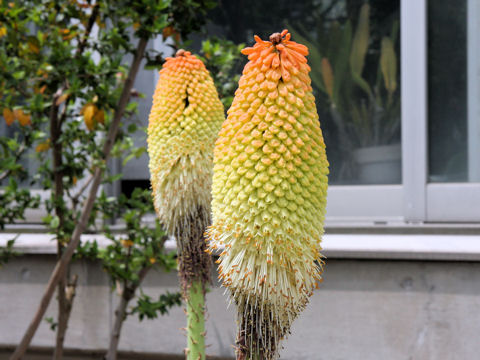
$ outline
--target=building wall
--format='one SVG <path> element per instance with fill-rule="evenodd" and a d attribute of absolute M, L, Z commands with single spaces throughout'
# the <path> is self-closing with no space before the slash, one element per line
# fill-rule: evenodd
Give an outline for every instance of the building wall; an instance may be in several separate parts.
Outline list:
<path fill-rule="evenodd" d="M 476 359 L 480 351 L 478 336 L 480 329 L 480 263 L 470 262 L 360 260 L 328 259 L 325 274 L 325 280 L 313 296 L 310 304 L 295 323 L 292 334 L 284 343 L 281 359 L 303 360 L 378 359 L 400 360 L 411 359 Z M 13 260 L 0 270 L 0 348 L 17 344 L 31 318 L 53 267 L 55 258 L 49 255 L 27 255 Z M 108 343 L 108 336 L 117 297 L 111 290 L 107 275 L 103 272 L 99 264 L 83 261 L 75 264 L 73 272 L 79 274 L 79 285 L 66 341 L 66 347 L 85 349 L 104 349 Z M 120 350 L 152 353 L 181 354 L 185 345 L 185 338 L 181 329 L 185 324 L 183 309 L 179 307 L 170 311 L 169 315 L 141 322 L 132 317 L 127 320 L 122 333 L 120 344 Z M 208 314 L 208 354 L 220 356 L 233 356 L 233 345 L 235 334 L 234 306 L 228 308 L 223 289 L 216 286 L 207 294 Z M 177 286 L 176 273 L 151 272 L 145 281 L 144 291 L 154 297 L 166 290 L 175 290 Z M 31 344 L 38 346 L 54 346 L 54 334 L 44 321 Z M 53 302 L 46 316 L 54 316 L 55 310 Z"/>

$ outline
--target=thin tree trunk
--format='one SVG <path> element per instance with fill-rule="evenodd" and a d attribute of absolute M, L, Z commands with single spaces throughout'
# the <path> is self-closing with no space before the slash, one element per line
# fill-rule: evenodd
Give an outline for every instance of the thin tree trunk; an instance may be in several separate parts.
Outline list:
<path fill-rule="evenodd" d="M 111 334 L 109 348 L 105 358 L 105 360 L 117 360 L 117 353 L 120 336 L 122 326 L 126 317 L 126 311 L 129 301 L 133 298 L 134 290 L 130 289 L 124 287 L 120 301 L 115 312 L 115 322 Z"/>
<path fill-rule="evenodd" d="M 66 295 L 65 291 L 66 283 L 66 278 L 65 273 L 59 281 L 57 289 L 58 299 L 57 298 L 58 306 L 58 310 L 57 312 L 58 316 L 58 320 L 56 338 L 56 344 L 53 356 L 53 360 L 61 359 L 63 355 L 63 345 L 66 332 L 67 328 L 66 313 Z"/>
<path fill-rule="evenodd" d="M 133 298 L 137 289 L 140 285 L 151 267 L 145 267 L 140 270 L 138 278 L 139 278 L 137 284 L 124 284 L 120 301 L 115 312 L 115 321 L 110 335 L 110 339 L 109 348 L 107 353 L 104 360 L 117 360 L 118 347 L 122 326 L 126 318 L 126 310 L 129 303 Z"/>
<path fill-rule="evenodd" d="M 58 287 L 59 291 L 59 295 L 58 304 L 59 305 L 58 314 L 59 315 L 57 328 L 56 345 L 54 352 L 53 359 L 58 360 L 62 359 L 63 356 L 64 342 L 72 309 L 76 291 L 76 285 L 78 277 L 77 275 L 74 275 L 72 281 L 68 285 L 66 279 L 70 277 L 67 274 L 60 282 Z M 62 285 L 62 291 L 59 290 Z"/>
<path fill-rule="evenodd" d="M 94 172 L 94 176 L 88 197 L 84 204 L 80 218 L 74 230 L 71 240 L 54 269 L 41 300 L 38 308 L 21 341 L 9 360 L 15 360 L 22 359 L 43 317 L 50 302 L 56 287 L 73 255 L 80 242 L 80 237 L 86 228 L 102 178 L 103 168 L 97 167 Z M 134 58 L 127 78 L 113 119 L 109 129 L 103 151 L 106 162 L 109 158 L 118 130 L 122 118 L 127 104 L 130 97 L 130 93 L 144 54 L 148 39 L 141 38 L 138 43 Z"/>
<path fill-rule="evenodd" d="M 62 94 L 66 86 L 62 86 L 55 94 L 53 98 L 53 102 L 50 113 L 50 140 L 53 145 L 52 158 L 52 168 L 54 188 L 53 189 L 53 199 L 55 214 L 59 221 L 56 229 L 57 253 L 57 261 L 61 258 L 64 248 L 65 239 L 60 235 L 63 233 L 65 221 L 63 172 L 62 169 L 63 165 L 62 152 L 63 146 L 60 140 L 61 130 L 61 124 L 62 120 L 59 119 L 58 112 L 59 108 L 57 104 L 57 100 Z M 63 358 L 63 345 L 68 321 L 66 293 L 67 279 L 69 272 L 67 267 L 66 273 L 60 278 L 57 290 L 57 303 L 58 307 L 57 316 L 57 329 L 56 344 L 53 357 L 54 360 Z M 61 117 L 63 119 L 67 110 L 67 104 L 65 104 Z"/>

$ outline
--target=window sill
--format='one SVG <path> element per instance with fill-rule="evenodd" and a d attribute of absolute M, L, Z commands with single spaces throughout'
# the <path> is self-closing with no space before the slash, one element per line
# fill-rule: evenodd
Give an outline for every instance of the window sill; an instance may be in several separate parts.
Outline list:
<path fill-rule="evenodd" d="M 326 234 L 323 243 L 324 253 L 327 258 L 383 259 L 406 260 L 431 260 L 454 261 L 480 261 L 480 235 L 468 235 L 460 234 L 450 235 L 414 234 Z"/>
<path fill-rule="evenodd" d="M 464 232 L 452 231 L 456 228 L 448 227 L 430 227 L 431 233 L 393 233 L 381 231 L 366 233 L 368 229 L 372 230 L 372 228 L 361 227 L 341 228 L 345 231 L 340 233 L 338 228 L 328 228 L 322 242 L 323 253 L 327 258 L 348 259 L 377 259 L 410 260 L 463 261 L 480 261 L 480 234 L 478 226 L 457 228 L 465 230 Z M 22 231 L 0 232 L 0 246 L 4 246 L 8 240 L 18 236 L 14 247 L 16 251 L 25 254 L 56 254 L 56 245 L 51 234 L 35 232 L 31 232 L 32 228 L 27 227 Z M 111 242 L 104 235 L 86 234 L 81 237 L 82 242 L 96 240 L 100 247 L 105 247 Z M 166 242 L 166 248 L 172 251 L 176 249 L 175 241 L 171 239 Z M 423 226 L 419 228 L 424 230 L 429 228 Z M 412 231 L 412 227 L 407 227 Z"/>

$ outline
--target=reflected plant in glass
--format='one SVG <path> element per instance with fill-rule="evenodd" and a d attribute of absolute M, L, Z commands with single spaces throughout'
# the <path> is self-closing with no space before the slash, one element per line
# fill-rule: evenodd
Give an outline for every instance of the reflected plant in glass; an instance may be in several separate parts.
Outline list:
<path fill-rule="evenodd" d="M 394 175 L 388 178 L 392 171 L 380 171 L 377 167 L 372 175 L 368 175 L 359 170 L 360 181 L 369 183 L 400 182 L 400 100 L 398 82 L 398 59 L 395 49 L 398 38 L 398 21 L 393 21 L 389 34 L 381 37 L 379 51 L 373 50 L 370 29 L 370 5 L 364 4 L 360 9 L 354 31 L 350 18 L 342 24 L 335 22 L 328 28 L 320 26 L 318 34 L 311 34 L 299 25 L 291 32 L 311 49 L 310 61 L 315 88 L 327 97 L 329 105 L 329 111 L 337 129 L 343 152 L 353 163 L 346 162 L 341 171 L 346 172 L 351 171 L 353 166 L 368 162 L 379 156 L 376 150 L 384 154 L 389 153 L 397 164 L 393 169 Z M 377 68 L 375 76 L 366 76 L 365 70 L 368 59 Z M 322 47 L 317 45 L 317 38 L 330 38 L 330 42 Z"/>

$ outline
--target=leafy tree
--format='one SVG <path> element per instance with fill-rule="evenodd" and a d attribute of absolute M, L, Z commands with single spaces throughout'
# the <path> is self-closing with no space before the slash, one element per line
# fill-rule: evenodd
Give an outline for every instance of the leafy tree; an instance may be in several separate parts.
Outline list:
<path fill-rule="evenodd" d="M 120 179 L 121 175 L 111 173 L 107 165 L 112 157 L 130 158 L 141 155 L 142 150 L 134 148 L 129 131 L 135 131 L 135 127 L 126 127 L 126 119 L 135 112 L 136 106 L 131 100 L 134 82 L 142 61 L 146 60 L 150 65 L 161 64 L 163 55 L 147 49 L 148 41 L 162 33 L 180 40 L 191 32 L 199 30 L 205 21 L 205 11 L 215 3 L 208 0 L 181 1 L 177 0 L 71 0 L 67 1 L 45 0 L 21 0 L 0 3 L 0 45 L 3 50 L 0 54 L 0 108 L 13 136 L 0 138 L 3 155 L 0 180 L 10 178 L 7 190 L 0 199 L 1 205 L 15 198 L 17 208 L 3 210 L 1 225 L 22 217 L 24 209 L 39 203 L 28 190 L 19 188 L 16 176 L 26 172 L 20 161 L 24 156 L 35 156 L 38 166 L 32 179 L 36 186 L 49 191 L 50 196 L 40 204 L 46 209 L 48 214 L 43 220 L 49 232 L 56 237 L 58 252 L 58 261 L 42 298 L 38 309 L 12 359 L 20 359 L 25 352 L 57 287 L 58 293 L 57 339 L 54 358 L 58 359 L 62 357 L 64 339 L 75 293 L 76 277 L 70 273 L 70 261 L 80 242 L 80 235 L 88 230 L 96 230 L 96 211 L 103 210 L 102 196 L 96 197 L 100 188 Z M 130 255 L 121 252 L 117 254 L 128 264 L 136 259 L 132 245 Z M 153 240 L 159 250 L 163 244 L 161 237 Z M 113 277 L 115 268 L 105 265 Z M 141 235 L 143 240 L 154 239 Z M 114 253 L 113 248 L 105 253 Z"/>

